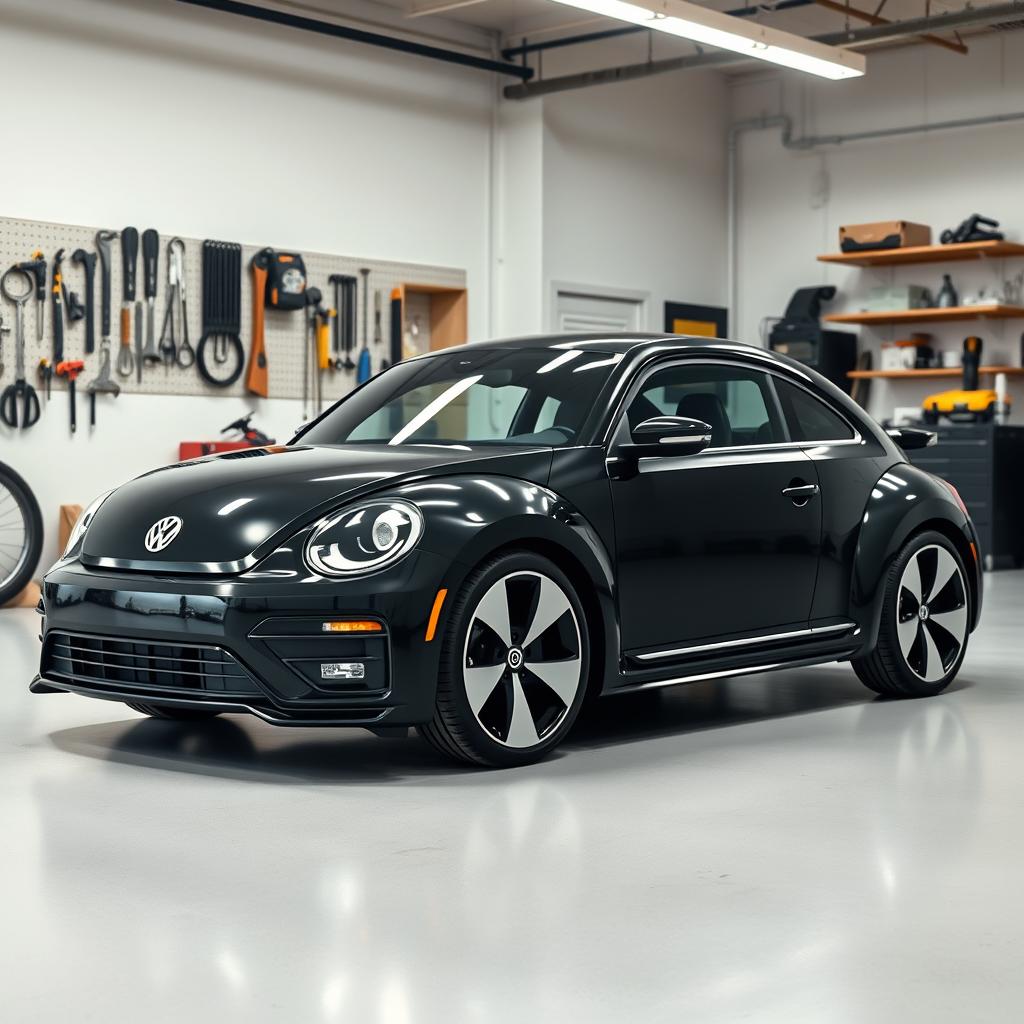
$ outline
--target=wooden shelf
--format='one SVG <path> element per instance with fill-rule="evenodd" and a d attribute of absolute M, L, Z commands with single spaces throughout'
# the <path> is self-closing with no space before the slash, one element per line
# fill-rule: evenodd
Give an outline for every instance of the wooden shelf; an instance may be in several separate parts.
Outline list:
<path fill-rule="evenodd" d="M 954 379 L 962 377 L 962 369 L 958 367 L 950 368 L 939 367 L 935 368 L 894 370 L 855 370 L 847 373 L 847 377 L 851 379 L 917 379 L 921 380 L 944 379 Z M 1000 373 L 1017 376 L 1024 375 L 1024 367 L 1006 366 L 982 366 L 979 370 L 980 375 L 994 375 Z"/>
<path fill-rule="evenodd" d="M 1024 257 L 1024 244 L 1002 241 L 983 241 L 944 245 L 919 246 L 894 249 L 818 255 L 819 262 L 862 267 L 903 265 L 958 261 L 989 258 Z"/>
<path fill-rule="evenodd" d="M 869 311 L 826 315 L 823 319 L 830 323 L 872 326 L 971 320 L 987 318 L 997 319 L 1024 318 L 1024 307 L 990 304 L 982 305 L 942 308 L 929 308 L 887 311 Z"/>

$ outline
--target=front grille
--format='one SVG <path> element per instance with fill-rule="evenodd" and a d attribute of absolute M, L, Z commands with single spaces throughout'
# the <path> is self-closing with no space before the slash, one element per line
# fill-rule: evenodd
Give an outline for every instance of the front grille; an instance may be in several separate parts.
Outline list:
<path fill-rule="evenodd" d="M 248 672 L 227 652 L 217 647 L 124 640 L 98 636 L 52 632 L 45 639 L 42 677 L 86 687 L 190 692 L 202 697 L 207 693 L 221 695 L 249 695 L 261 692 Z"/>

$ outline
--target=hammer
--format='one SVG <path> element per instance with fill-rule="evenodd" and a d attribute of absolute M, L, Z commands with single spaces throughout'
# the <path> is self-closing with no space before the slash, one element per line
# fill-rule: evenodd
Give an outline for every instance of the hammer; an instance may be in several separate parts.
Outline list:
<path fill-rule="evenodd" d="M 56 369 L 57 376 L 68 377 L 68 386 L 70 405 L 70 425 L 72 434 L 76 432 L 76 386 L 75 381 L 84 368 L 84 360 L 70 360 L 59 363 Z"/>

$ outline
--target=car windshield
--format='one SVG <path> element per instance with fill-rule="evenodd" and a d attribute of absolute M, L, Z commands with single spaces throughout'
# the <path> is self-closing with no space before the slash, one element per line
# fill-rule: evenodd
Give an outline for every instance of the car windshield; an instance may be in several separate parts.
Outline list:
<path fill-rule="evenodd" d="M 577 443 L 581 429 L 621 354 L 567 346 L 555 348 L 490 348 L 471 346 L 440 355 L 399 364 L 376 377 L 329 412 L 300 437 L 302 443 L 348 444 L 496 446 L 531 445 L 554 447 Z"/>

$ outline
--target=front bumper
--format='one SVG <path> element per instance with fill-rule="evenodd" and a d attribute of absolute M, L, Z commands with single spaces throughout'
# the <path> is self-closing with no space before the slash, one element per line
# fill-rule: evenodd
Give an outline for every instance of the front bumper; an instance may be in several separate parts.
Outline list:
<path fill-rule="evenodd" d="M 409 726 L 429 721 L 433 714 L 443 610 L 436 641 L 426 642 L 425 633 L 435 598 L 453 569 L 449 560 L 427 552 L 416 552 L 391 571 L 364 579 L 337 582 L 236 578 L 161 577 L 124 572 L 97 572 L 74 562 L 51 570 L 42 584 L 43 644 L 39 677 L 31 684 L 34 692 L 67 691 L 108 699 L 247 712 L 279 725 Z M 348 617 L 378 621 L 381 633 L 353 634 L 323 632 L 323 622 Z M 363 665 L 363 678 L 323 679 L 323 664 Z"/>

